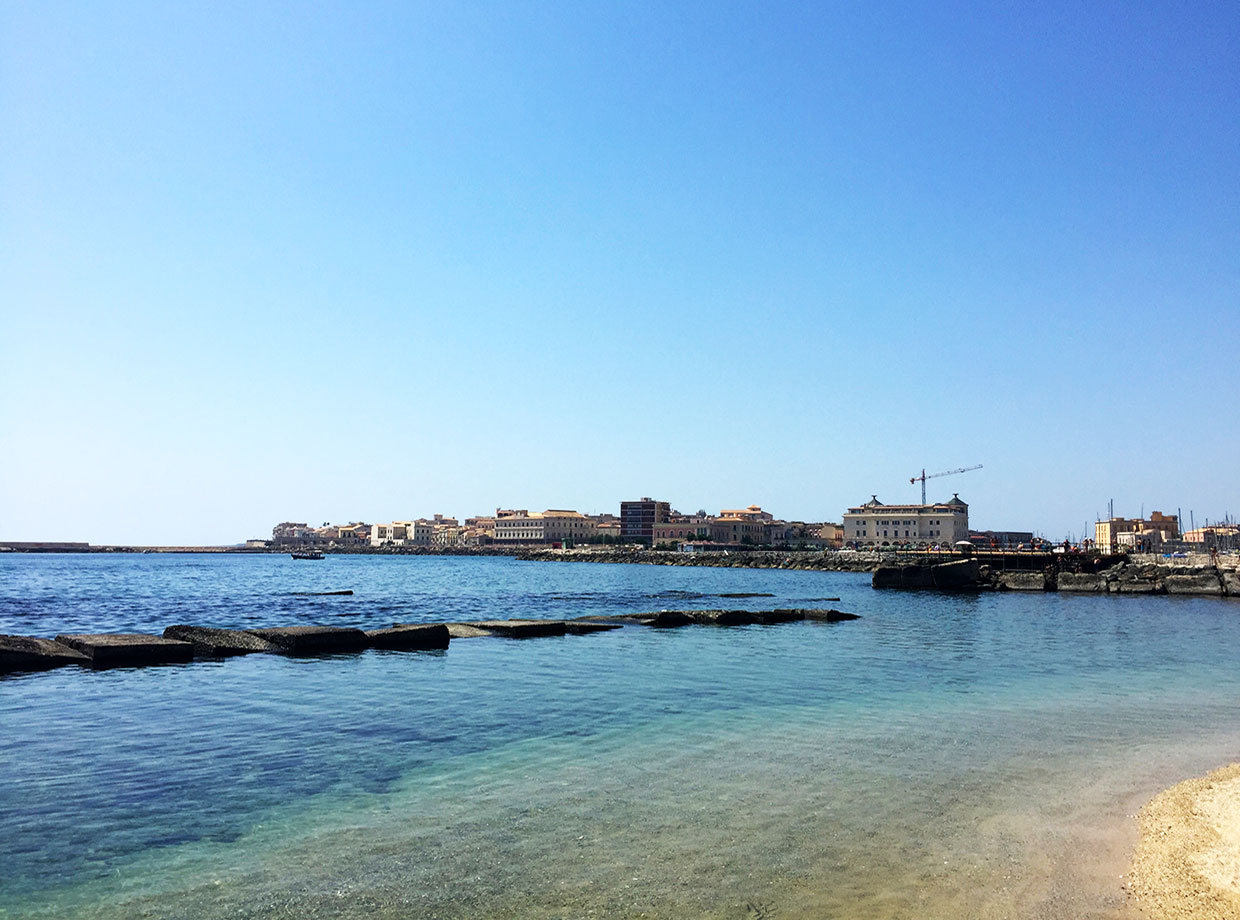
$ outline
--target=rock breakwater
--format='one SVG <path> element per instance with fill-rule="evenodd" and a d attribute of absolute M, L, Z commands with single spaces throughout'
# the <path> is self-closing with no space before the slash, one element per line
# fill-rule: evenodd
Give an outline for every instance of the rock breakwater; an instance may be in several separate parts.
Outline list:
<path fill-rule="evenodd" d="M 1092 594 L 1189 595 L 1240 599 L 1240 577 L 1234 557 L 1216 563 L 1200 564 L 1179 564 L 1174 560 L 1159 560 L 1149 557 L 1108 557 L 1099 562 L 1106 567 L 1096 571 L 1075 571 L 1068 567 L 1075 561 L 1069 557 L 1045 566 L 1041 571 L 1023 570 L 1008 571 L 991 564 L 979 564 L 975 561 L 947 563 L 894 564 L 886 561 L 874 570 L 872 585 L 876 588 L 926 588 L 1035 591 Z"/>
<path fill-rule="evenodd" d="M 754 568 L 834 571 L 841 572 L 871 572 L 884 562 L 892 559 L 893 555 L 868 552 L 817 552 L 761 550 L 728 552 L 686 553 L 630 547 L 603 549 L 560 549 L 526 548 L 516 554 L 517 558 L 526 561 L 585 562 L 616 564 L 639 564 L 696 567 Z"/>

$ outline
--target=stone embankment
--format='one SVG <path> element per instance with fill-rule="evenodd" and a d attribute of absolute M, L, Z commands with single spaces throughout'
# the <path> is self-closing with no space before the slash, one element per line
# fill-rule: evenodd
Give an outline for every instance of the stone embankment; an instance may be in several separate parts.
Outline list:
<path fill-rule="evenodd" d="M 1240 599 L 1240 574 L 1237 557 L 1221 557 L 1217 560 L 1183 561 L 1152 556 L 1111 559 L 1101 571 L 1073 571 L 1050 564 L 1041 570 L 1004 570 L 996 566 L 967 560 L 937 564 L 885 564 L 875 569 L 872 583 L 875 588 L 924 588 L 1031 591 L 1056 591 L 1068 593 L 1212 596 Z"/>
<path fill-rule="evenodd" d="M 518 559 L 530 561 L 583 562 L 709 567 L 814 570 L 848 572 L 871 572 L 892 556 L 869 552 L 826 552 L 761 550 L 726 552 L 686 553 L 630 547 L 565 549 L 524 548 L 515 554 Z"/>
<path fill-rule="evenodd" d="M 162 636 L 139 634 L 62 634 L 53 639 L 0 635 L 0 673 L 46 670 L 71 665 L 99 668 L 175 663 L 257 653 L 303 656 L 358 652 L 371 648 L 389 650 L 430 650 L 447 648 L 452 638 L 497 637 L 515 639 L 600 633 L 632 625 L 663 628 L 688 625 L 725 626 L 752 624 L 770 625 L 805 620 L 832 623 L 858 619 L 858 615 L 831 609 L 779 609 L 771 610 L 670 610 L 609 616 L 587 616 L 569 620 L 505 620 L 425 624 L 402 624 L 366 632 L 352 627 L 290 626 L 249 630 L 235 630 L 180 624 L 167 627 Z"/>
<path fill-rule="evenodd" d="M 1147 561 L 1140 559 L 1120 562 L 1104 571 L 1090 574 L 1061 572 L 1056 574 L 1048 589 L 1061 591 L 1091 593 L 1191 595 L 1240 598 L 1240 579 L 1235 558 L 1231 557 L 1216 564 L 1198 565 L 1184 565 L 1170 564 L 1175 560 Z"/>

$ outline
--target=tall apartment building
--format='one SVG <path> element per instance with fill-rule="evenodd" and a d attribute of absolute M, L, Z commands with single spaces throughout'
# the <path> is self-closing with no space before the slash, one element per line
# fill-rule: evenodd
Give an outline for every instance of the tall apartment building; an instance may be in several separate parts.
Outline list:
<path fill-rule="evenodd" d="M 968 539 L 968 506 L 955 493 L 952 499 L 946 502 L 933 504 L 885 505 L 872 496 L 872 500 L 861 506 L 849 508 L 844 517 L 844 541 L 864 544 L 905 543 L 949 544 Z"/>
<path fill-rule="evenodd" d="M 639 501 L 621 501 L 620 510 L 621 536 L 624 542 L 641 543 L 652 546 L 654 525 L 669 522 L 671 510 L 668 502 L 656 501 L 648 497 L 644 497 Z"/>

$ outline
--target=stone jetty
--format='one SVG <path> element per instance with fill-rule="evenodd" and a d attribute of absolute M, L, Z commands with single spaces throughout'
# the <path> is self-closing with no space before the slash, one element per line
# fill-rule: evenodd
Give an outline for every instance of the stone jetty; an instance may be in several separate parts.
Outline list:
<path fill-rule="evenodd" d="M 873 573 L 872 584 L 874 588 L 935 588 L 953 590 L 1059 591 L 1063 593 L 1108 594 L 1183 595 L 1240 599 L 1240 577 L 1234 557 L 1224 562 L 1201 564 L 1177 564 L 1175 560 L 1149 556 L 1139 557 L 1116 556 L 1095 558 L 1055 557 L 1039 570 L 1022 569 L 1008 570 L 973 559 L 942 563 L 930 562 L 880 565 Z"/>
<path fill-rule="evenodd" d="M 860 615 L 831 609 L 778 608 L 770 610 L 704 609 L 664 610 L 648 613 L 636 613 L 583 619 L 612 623 L 631 623 L 659 628 L 668 628 L 693 625 L 732 626 L 756 624 L 770 625 L 807 620 L 832 623 L 860 619 Z"/>
<path fill-rule="evenodd" d="M 347 627 L 291 626 L 246 630 L 235 630 L 184 624 L 169 625 L 162 636 L 142 634 L 61 634 L 54 639 L 0 635 L 0 673 L 43 670 L 74 664 L 93 668 L 186 662 L 196 658 L 217 658 L 248 654 L 318 655 L 375 649 L 396 650 L 445 649 L 452 639 L 487 637 L 518 639 L 592 634 L 619 629 L 626 625 L 658 627 L 764 625 L 810 620 L 832 623 L 858 619 L 858 615 L 831 609 L 793 609 L 747 610 L 714 609 L 706 610 L 658 611 L 610 616 L 586 616 L 569 620 L 539 620 L 521 619 L 429 624 L 403 624 L 367 631 Z"/>
<path fill-rule="evenodd" d="M 724 552 L 687 553 L 634 547 L 580 548 L 569 549 L 531 548 L 515 552 L 518 559 L 529 561 L 586 562 L 702 567 L 784 569 L 808 571 L 872 573 L 873 587 L 972 590 L 1064 591 L 1125 594 L 1175 594 L 1240 598 L 1240 559 L 1233 555 L 1215 560 L 1204 554 L 1194 554 L 1181 560 L 1152 554 L 1104 556 L 1032 552 L 1002 552 L 978 548 L 968 558 L 949 553 L 878 551 L 741 550 Z"/>

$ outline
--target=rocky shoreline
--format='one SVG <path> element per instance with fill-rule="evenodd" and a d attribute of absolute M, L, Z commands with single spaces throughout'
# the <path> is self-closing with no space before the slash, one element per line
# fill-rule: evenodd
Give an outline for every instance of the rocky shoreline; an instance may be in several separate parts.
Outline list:
<path fill-rule="evenodd" d="M 632 547 L 619 547 L 603 549 L 550 549 L 526 547 L 515 554 L 518 559 L 530 561 L 579 562 L 710 567 L 811 570 L 845 572 L 872 572 L 892 556 L 869 552 L 840 552 L 757 550 L 730 552 L 688 553 Z"/>
<path fill-rule="evenodd" d="M 995 560 L 994 554 L 979 553 L 983 561 L 967 559 L 959 556 L 862 552 L 747 551 L 731 553 L 684 553 L 640 548 L 586 549 L 569 550 L 528 548 L 515 554 L 520 560 L 539 561 L 804 570 L 812 571 L 873 573 L 873 587 L 880 588 L 1057 591 L 1069 593 L 1188 595 L 1240 598 L 1240 556 L 1225 556 L 1214 559 L 1204 554 L 1174 560 L 1153 554 L 1103 557 L 1063 557 L 1042 565 L 1045 555 L 1035 560 L 1016 554 Z"/>

